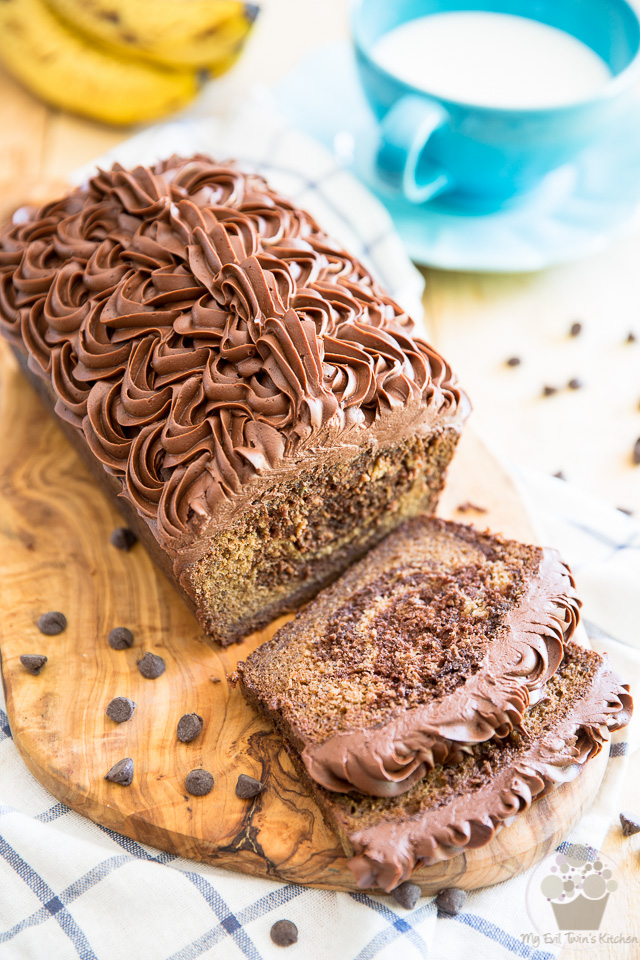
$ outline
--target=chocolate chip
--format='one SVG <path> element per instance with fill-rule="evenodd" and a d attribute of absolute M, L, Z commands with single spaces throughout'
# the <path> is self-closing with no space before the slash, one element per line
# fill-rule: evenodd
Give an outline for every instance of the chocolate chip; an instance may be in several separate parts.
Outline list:
<path fill-rule="evenodd" d="M 271 939 L 276 945 L 284 947 L 290 946 L 298 941 L 298 928 L 292 921 L 286 920 L 280 920 L 272 925 L 270 932 Z"/>
<path fill-rule="evenodd" d="M 520 357 L 516 356 L 511 356 L 506 361 L 506 365 L 510 367 L 515 367 L 520 365 L 522 361 Z"/>
<path fill-rule="evenodd" d="M 563 471 L 559 470 L 553 474 L 554 477 L 560 480 L 566 481 L 566 477 Z"/>
<path fill-rule="evenodd" d="M 130 551 L 137 542 L 137 536 L 133 531 L 126 527 L 118 527 L 112 531 L 110 538 L 110 542 L 115 548 L 126 552 Z"/>
<path fill-rule="evenodd" d="M 632 460 L 635 465 L 640 465 L 640 436 L 635 442 L 632 454 Z"/>
<path fill-rule="evenodd" d="M 258 780 L 250 776 L 244 774 L 240 774 L 237 781 L 235 795 L 241 799 L 250 799 L 258 795 L 263 789 L 263 784 Z"/>
<path fill-rule="evenodd" d="M 550 385 L 544 385 L 542 391 L 542 395 L 546 397 L 554 394 L 558 392 L 558 388 L 554 386 Z"/>
<path fill-rule="evenodd" d="M 34 654 L 34 655 L 20 655 L 20 661 L 27 671 L 33 675 L 39 675 L 43 667 L 46 663 L 48 659 L 46 656 Z"/>
<path fill-rule="evenodd" d="M 636 334 L 632 331 L 630 331 L 627 336 L 625 342 L 628 343 L 632 343 L 636 342 L 637 338 Z"/>
<path fill-rule="evenodd" d="M 121 723 L 130 720 L 137 704 L 128 698 L 124 697 L 115 697 L 108 705 L 106 709 L 107 716 L 116 723 Z"/>
<path fill-rule="evenodd" d="M 620 819 L 623 835 L 627 837 L 634 835 L 640 832 L 640 816 L 628 813 L 620 812 Z"/>
<path fill-rule="evenodd" d="M 567 385 L 569 389 L 576 390 L 583 388 L 583 382 L 578 378 L 573 378 L 569 380 Z"/>
<path fill-rule="evenodd" d="M 66 617 L 63 613 L 56 611 L 51 611 L 41 615 L 38 621 L 38 627 L 41 632 L 46 635 L 57 635 L 64 631 L 67 625 Z"/>
<path fill-rule="evenodd" d="M 421 888 L 416 884 L 406 881 L 397 886 L 390 894 L 399 905 L 408 910 L 413 910 L 417 902 L 422 895 Z"/>
<path fill-rule="evenodd" d="M 134 768 L 134 764 L 132 758 L 124 758 L 116 763 L 106 774 L 104 779 L 125 786 L 129 786 L 133 780 Z"/>
<path fill-rule="evenodd" d="M 185 780 L 185 786 L 188 792 L 194 796 L 203 796 L 208 794 L 212 789 L 214 785 L 214 778 L 208 771 L 201 769 L 194 769 L 188 774 Z"/>
<path fill-rule="evenodd" d="M 574 322 L 570 327 L 569 334 L 571 337 L 575 337 L 579 336 L 583 328 L 582 323 L 578 322 Z"/>
<path fill-rule="evenodd" d="M 203 726 L 203 722 L 202 717 L 194 713 L 182 715 L 177 726 L 177 736 L 180 741 L 187 743 L 195 739 L 201 733 Z"/>
<path fill-rule="evenodd" d="M 116 650 L 121 650 L 129 648 L 133 645 L 134 640 L 132 632 L 127 627 L 115 627 L 110 632 L 108 636 L 109 645 Z"/>
<path fill-rule="evenodd" d="M 137 663 L 138 668 L 143 677 L 150 679 L 155 679 L 164 673 L 166 668 L 164 660 L 161 657 L 148 651 Z"/>
<path fill-rule="evenodd" d="M 466 901 L 467 895 L 466 891 L 454 887 L 447 888 L 439 893 L 435 901 L 438 910 L 450 916 L 455 916 L 460 912 Z"/>

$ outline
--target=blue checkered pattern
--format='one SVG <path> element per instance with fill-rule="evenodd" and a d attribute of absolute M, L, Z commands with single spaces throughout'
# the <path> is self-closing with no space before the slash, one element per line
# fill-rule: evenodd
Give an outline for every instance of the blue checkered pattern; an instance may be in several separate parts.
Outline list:
<path fill-rule="evenodd" d="M 269 938 L 270 927 L 277 919 L 291 919 L 299 928 L 299 942 L 287 949 L 286 957 L 308 960 L 461 960 L 552 959 L 557 954 L 533 948 L 522 937 L 532 928 L 525 909 L 526 875 L 469 896 L 463 911 L 455 918 L 439 915 L 433 901 L 424 899 L 409 913 L 389 899 L 362 894 L 340 894 L 258 879 L 194 863 L 152 849 L 89 822 L 56 801 L 31 776 L 17 754 L 0 697 L 0 960 L 120 960 L 193 960 L 197 958 L 271 960 L 284 954 Z M 285 129 L 263 105 L 240 115 L 227 127 L 215 122 L 174 124 L 147 131 L 101 160 L 101 164 L 146 162 L 171 152 L 190 153 L 197 150 L 238 158 L 265 171 L 275 186 L 311 210 L 329 231 L 368 262 L 395 297 L 418 317 L 422 281 L 407 259 L 385 211 L 320 148 L 295 132 Z M 576 570 L 594 645 L 610 652 L 626 678 L 640 678 L 640 660 L 634 614 L 637 585 L 640 580 L 640 530 L 628 517 L 581 497 L 557 479 L 522 477 L 550 542 L 558 546 Z M 570 839 L 598 848 L 616 811 L 615 794 L 634 744 L 630 728 L 617 736 L 599 802 Z"/>

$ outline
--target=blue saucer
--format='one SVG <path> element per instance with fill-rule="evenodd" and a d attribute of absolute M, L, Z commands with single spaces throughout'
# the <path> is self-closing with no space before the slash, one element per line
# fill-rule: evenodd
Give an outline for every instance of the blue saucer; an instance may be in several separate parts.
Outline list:
<path fill-rule="evenodd" d="M 376 123 L 359 84 L 350 44 L 343 42 L 319 47 L 273 88 L 277 106 L 295 126 L 330 148 L 339 162 L 357 176 L 387 207 L 412 259 L 421 264 L 452 270 L 495 272 L 531 271 L 595 254 L 610 244 L 614 238 L 640 220 L 640 99 L 631 116 L 602 143 L 580 154 L 575 161 L 551 173 L 535 191 L 496 212 L 482 214 L 446 206 L 445 199 L 436 199 L 418 207 L 390 193 L 377 178 L 372 165 L 377 139 Z"/>

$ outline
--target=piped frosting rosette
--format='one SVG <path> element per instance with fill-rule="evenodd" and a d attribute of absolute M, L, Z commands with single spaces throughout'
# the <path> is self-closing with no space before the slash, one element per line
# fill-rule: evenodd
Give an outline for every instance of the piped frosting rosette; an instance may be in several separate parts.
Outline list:
<path fill-rule="evenodd" d="M 354 789 L 371 796 L 392 797 L 405 793 L 438 763 L 457 763 L 472 744 L 507 735 L 512 729 L 520 726 L 525 710 L 541 696 L 545 685 L 562 661 L 564 643 L 572 636 L 578 621 L 580 603 L 571 572 L 554 550 L 545 549 L 536 576 L 530 581 L 518 603 L 507 614 L 495 638 L 489 643 L 477 670 L 450 693 L 402 712 L 388 721 L 365 729 L 352 729 L 337 733 L 322 742 L 307 745 L 302 752 L 302 759 L 312 779 L 333 792 L 348 792 Z M 379 622 L 391 617 L 401 600 L 406 607 L 408 596 L 415 588 L 415 576 L 409 576 L 405 587 L 401 578 L 387 594 L 382 590 L 373 611 Z M 372 628 L 370 622 L 351 626 L 354 633 Z"/>
<path fill-rule="evenodd" d="M 172 158 L 152 168 L 102 170 L 82 188 L 39 209 L 21 209 L 0 233 L 0 329 L 11 341 L 26 348 L 30 369 L 50 380 L 57 399 L 55 412 L 80 430 L 107 472 L 122 480 L 122 493 L 149 522 L 156 536 L 171 553 L 197 539 L 222 506 L 231 510 L 248 483 L 291 465 L 293 470 L 306 453 L 313 463 L 314 451 L 353 440 L 365 428 L 374 438 L 378 425 L 394 438 L 432 421 L 458 423 L 469 409 L 450 370 L 436 351 L 414 335 L 411 318 L 381 290 L 363 266 L 330 240 L 311 217 L 271 191 L 261 178 L 198 155 L 189 159 Z"/>

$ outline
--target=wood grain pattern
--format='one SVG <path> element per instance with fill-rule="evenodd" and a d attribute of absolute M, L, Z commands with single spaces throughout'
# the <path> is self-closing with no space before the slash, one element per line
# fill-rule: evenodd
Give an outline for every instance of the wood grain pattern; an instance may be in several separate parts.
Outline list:
<path fill-rule="evenodd" d="M 17 746 L 30 770 L 55 797 L 89 818 L 137 840 L 186 857 L 276 879 L 340 889 L 355 889 L 337 840 L 298 781 L 278 736 L 245 704 L 242 695 L 224 679 L 237 662 L 271 634 L 277 625 L 225 651 L 210 644 L 177 594 L 139 544 L 127 555 L 109 546 L 109 532 L 121 522 L 116 510 L 106 501 L 3 347 L 2 354 L 3 385 L 0 421 L 3 455 L 0 473 L 0 542 L 3 585 L 2 668 L 11 728 Z M 526 868 L 560 841 L 596 793 L 604 770 L 604 756 L 577 779 L 538 803 L 485 848 L 418 872 L 417 880 L 428 893 L 454 882 L 469 889 L 498 882 Z M 472 434 L 465 439 L 448 485 L 444 508 L 450 515 L 466 500 L 487 509 L 486 515 L 468 507 L 463 516 L 530 540 L 534 533 L 512 484 Z M 183 785 L 188 771 L 201 766 L 214 773 L 215 789 L 205 798 L 189 797 Z M 138 704 L 132 720 L 118 726 L 105 715 L 106 704 L 115 696 L 127 696 Z M 188 711 L 203 716 L 204 732 L 189 745 L 176 739 L 177 720 Z M 62 610 L 68 618 L 68 628 L 59 636 L 43 637 L 35 624 L 46 610 Z M 134 782 L 128 789 L 103 780 L 106 771 L 122 757 L 134 758 Z M 155 681 L 142 678 L 135 663 L 147 649 L 163 657 L 167 672 Z M 265 791 L 251 802 L 235 797 L 235 785 L 240 772 L 265 782 Z M 134 631 L 135 645 L 129 650 L 115 651 L 106 643 L 109 630 L 124 625 Z M 18 660 L 23 653 L 45 653 L 49 661 L 39 677 L 29 676 Z"/>

